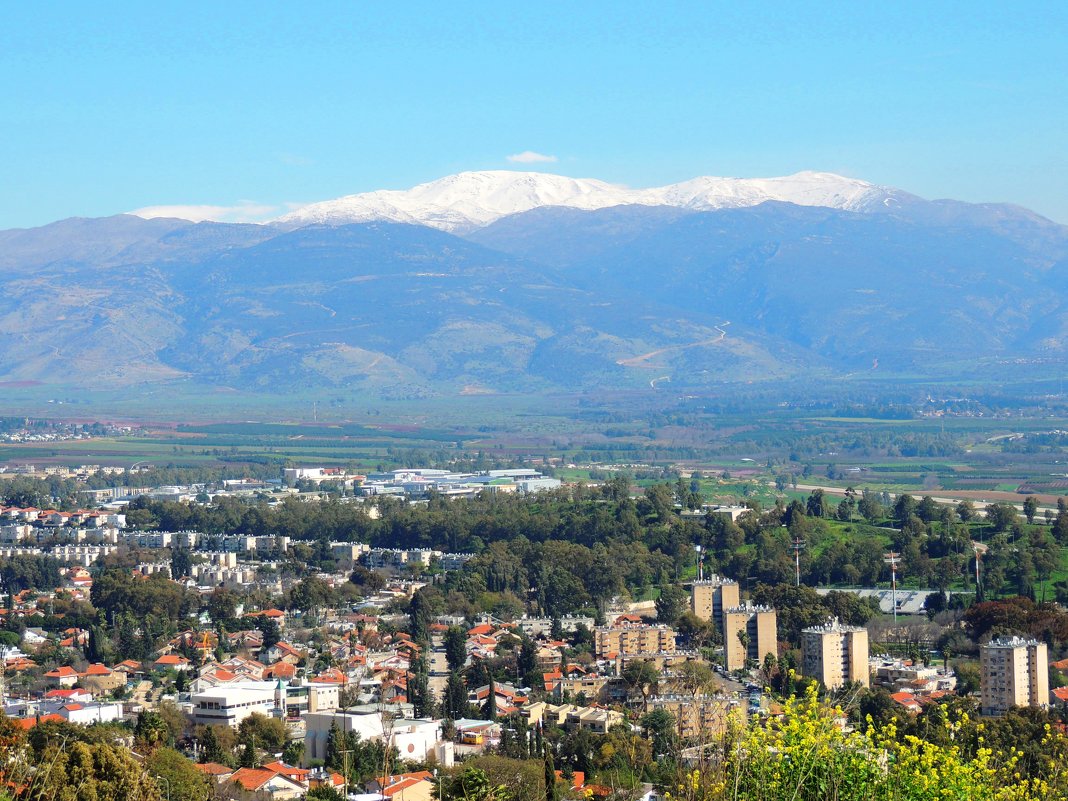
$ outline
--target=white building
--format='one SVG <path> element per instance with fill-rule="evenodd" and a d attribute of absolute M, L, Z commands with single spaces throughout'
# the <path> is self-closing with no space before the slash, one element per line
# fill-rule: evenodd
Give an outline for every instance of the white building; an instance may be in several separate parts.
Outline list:
<path fill-rule="evenodd" d="M 280 692 L 275 682 L 243 682 L 239 684 L 224 685 L 190 695 L 192 707 L 192 722 L 196 725 L 204 724 L 223 725 L 237 728 L 243 720 L 253 713 L 258 713 L 269 716 L 275 714 L 276 710 L 284 706 L 284 691 Z"/>

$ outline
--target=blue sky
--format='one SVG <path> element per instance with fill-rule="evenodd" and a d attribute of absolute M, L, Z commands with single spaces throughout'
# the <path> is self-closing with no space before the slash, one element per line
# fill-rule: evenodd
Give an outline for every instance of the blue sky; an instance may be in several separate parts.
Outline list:
<path fill-rule="evenodd" d="M 0 17 L 0 228 L 35 225 L 71 215 L 99 216 L 157 204 L 250 205 L 250 214 L 377 188 L 403 188 L 463 169 L 531 168 L 640 186 L 660 185 L 700 175 L 772 176 L 814 168 L 905 188 L 921 196 L 1018 203 L 1068 223 L 1068 7 L 1067 3 L 583 3 L 313 3 L 95 4 L 4 4 Z M 556 160 L 524 165 L 506 159 L 529 150 Z"/>

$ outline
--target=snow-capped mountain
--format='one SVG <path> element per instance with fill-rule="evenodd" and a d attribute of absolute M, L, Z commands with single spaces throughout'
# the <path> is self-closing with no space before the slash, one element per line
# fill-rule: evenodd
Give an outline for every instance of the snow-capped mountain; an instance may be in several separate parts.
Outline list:
<path fill-rule="evenodd" d="M 755 206 L 768 200 L 862 212 L 891 205 L 912 196 L 898 190 L 828 173 L 802 172 L 786 177 L 755 179 L 703 177 L 658 188 L 636 189 L 592 179 L 576 179 L 545 173 L 499 170 L 456 174 L 406 190 L 380 190 L 307 205 L 275 220 L 286 227 L 313 224 L 333 225 L 378 220 L 421 224 L 447 231 L 460 232 L 481 227 L 505 216 L 545 206 L 558 206 L 592 210 L 623 205 L 670 206 L 700 211 Z"/>

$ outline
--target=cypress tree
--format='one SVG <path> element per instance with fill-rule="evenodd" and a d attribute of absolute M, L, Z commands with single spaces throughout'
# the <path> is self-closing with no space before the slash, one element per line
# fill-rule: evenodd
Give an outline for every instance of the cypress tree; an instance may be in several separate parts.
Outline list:
<path fill-rule="evenodd" d="M 488 688 L 488 694 L 487 699 L 483 708 L 483 713 L 488 720 L 497 721 L 497 713 L 495 683 L 492 674 L 489 679 Z"/>
<path fill-rule="evenodd" d="M 559 792 L 555 772 L 554 762 L 551 749 L 547 749 L 545 754 L 544 763 L 545 801 L 559 801 Z"/>

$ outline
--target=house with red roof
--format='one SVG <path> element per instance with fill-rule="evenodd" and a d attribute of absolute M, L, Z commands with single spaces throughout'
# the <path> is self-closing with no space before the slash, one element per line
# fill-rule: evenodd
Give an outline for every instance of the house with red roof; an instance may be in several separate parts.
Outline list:
<path fill-rule="evenodd" d="M 126 686 L 127 682 L 127 673 L 112 669 L 101 663 L 95 663 L 89 665 L 81 675 L 80 680 L 81 685 L 94 694 L 101 694 L 108 693 Z"/>
<path fill-rule="evenodd" d="M 585 776 L 584 771 L 574 771 L 570 783 L 570 789 L 573 791 L 580 791 L 584 790 L 585 786 L 584 780 Z M 555 775 L 558 782 L 565 781 L 562 771 L 556 769 Z"/>
<path fill-rule="evenodd" d="M 275 620 L 280 629 L 284 629 L 286 616 L 284 611 L 272 608 L 266 610 L 250 612 L 245 613 L 244 617 L 249 618 L 254 618 L 263 617 Z"/>
<path fill-rule="evenodd" d="M 47 691 L 44 695 L 45 699 L 61 701 L 64 703 L 78 703 L 83 704 L 92 702 L 92 694 L 84 689 L 76 688 L 68 689 L 54 689 Z"/>
<path fill-rule="evenodd" d="M 428 770 L 409 773 L 375 777 L 365 784 L 365 790 L 369 793 L 377 793 L 395 801 L 431 801 L 434 795 L 435 788 L 433 775 Z"/>
<path fill-rule="evenodd" d="M 349 682 L 347 675 L 337 668 L 328 668 L 310 679 L 310 682 L 345 685 Z"/>
<path fill-rule="evenodd" d="M 297 667 L 289 662 L 280 661 L 270 665 L 266 668 L 263 675 L 265 679 L 279 679 L 288 680 L 294 678 L 297 671 Z"/>
<path fill-rule="evenodd" d="M 920 712 L 922 708 L 920 704 L 912 693 L 906 691 L 891 693 L 890 697 L 894 702 L 908 711 L 914 713 Z"/>
<path fill-rule="evenodd" d="M 127 659 L 117 664 L 114 669 L 118 672 L 122 672 L 128 676 L 137 675 L 143 675 L 145 671 L 141 663 L 135 660 Z"/>
<path fill-rule="evenodd" d="M 38 723 L 42 723 L 52 721 L 65 721 L 64 717 L 58 714 L 53 713 L 38 717 L 16 718 L 10 718 L 14 724 L 27 731 L 35 727 Z"/>
<path fill-rule="evenodd" d="M 223 784 L 233 775 L 234 769 L 228 766 L 218 763 L 212 762 L 206 763 L 196 763 L 195 767 L 202 772 L 209 776 L 217 784 Z"/>
<path fill-rule="evenodd" d="M 191 662 L 185 657 L 175 654 L 164 654 L 157 659 L 152 665 L 153 669 L 159 671 L 164 671 L 170 669 L 178 671 L 189 671 L 193 669 Z"/>
<path fill-rule="evenodd" d="M 280 760 L 262 765 L 263 769 L 270 770 L 285 776 L 302 785 L 307 786 L 310 770 L 288 765 Z"/>
<path fill-rule="evenodd" d="M 37 663 L 25 656 L 20 656 L 6 660 L 5 665 L 5 669 L 10 672 L 21 672 L 29 669 L 38 667 Z"/>
<path fill-rule="evenodd" d="M 302 797 L 306 790 L 304 786 L 285 775 L 263 768 L 238 768 L 226 782 L 226 790 L 232 793 L 234 798 L 244 801 L 285 801 Z"/>
<path fill-rule="evenodd" d="M 44 677 L 50 685 L 61 688 L 67 688 L 71 687 L 79 681 L 80 673 L 75 669 L 69 665 L 59 667 L 45 673 Z"/>
<path fill-rule="evenodd" d="M 302 662 L 306 659 L 306 654 L 292 645 L 283 641 L 278 642 L 266 649 L 260 654 L 260 658 L 269 663 L 283 661 L 296 665 Z"/>

